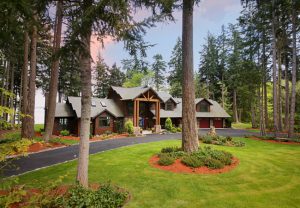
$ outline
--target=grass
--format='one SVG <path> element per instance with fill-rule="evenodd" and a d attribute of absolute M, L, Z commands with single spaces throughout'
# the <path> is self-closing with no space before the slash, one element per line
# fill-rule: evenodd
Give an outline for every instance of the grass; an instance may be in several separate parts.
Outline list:
<path fill-rule="evenodd" d="M 225 150 L 230 152 L 240 159 L 240 165 L 235 169 L 227 173 L 211 175 L 178 174 L 167 172 L 153 168 L 148 163 L 149 158 L 154 154 L 160 151 L 162 147 L 180 145 L 180 140 L 165 141 L 131 146 L 96 154 L 90 157 L 89 178 L 91 183 L 96 182 L 101 183 L 109 181 L 122 187 L 127 189 L 132 195 L 132 199 L 126 207 L 136 208 L 137 207 L 170 207 L 174 208 L 178 207 L 233 208 L 253 207 L 262 208 L 268 207 L 277 208 L 300 207 L 300 146 L 286 145 L 276 144 L 242 138 L 240 139 L 246 143 L 246 147 L 232 147 L 214 146 L 214 148 Z M 57 179 L 59 176 L 69 174 L 64 179 L 64 183 L 74 183 L 77 161 L 72 161 L 22 175 L 19 179 L 19 183 L 25 183 L 32 187 L 42 184 L 46 184 Z"/>
<path fill-rule="evenodd" d="M 245 129 L 252 128 L 252 127 L 251 123 L 232 123 L 232 128 L 237 129 Z"/>
<path fill-rule="evenodd" d="M 35 132 L 40 132 L 40 130 L 44 128 L 44 124 L 35 124 L 34 127 Z"/>

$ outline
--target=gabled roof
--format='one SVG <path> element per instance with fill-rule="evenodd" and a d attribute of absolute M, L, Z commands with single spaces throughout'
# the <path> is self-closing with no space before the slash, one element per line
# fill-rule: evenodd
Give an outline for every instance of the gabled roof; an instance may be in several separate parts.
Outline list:
<path fill-rule="evenodd" d="M 128 88 L 112 86 L 111 88 L 119 95 L 120 95 L 122 101 L 123 100 L 132 100 L 138 97 L 149 90 L 152 90 L 157 96 L 161 101 L 163 101 L 162 96 L 161 98 L 158 92 L 157 92 L 151 87 L 146 86 L 142 87 L 134 87 Z"/>
<path fill-rule="evenodd" d="M 163 91 L 159 91 L 161 92 L 157 92 L 157 93 L 164 103 L 168 101 L 168 100 L 172 100 L 176 105 L 177 103 L 173 97 L 168 93 Z"/>
<path fill-rule="evenodd" d="M 205 99 L 210 103 L 211 103 L 210 112 L 196 112 L 196 117 L 201 117 L 220 118 L 227 118 L 231 116 L 220 106 L 220 104 L 215 101 L 209 99 Z M 174 109 L 173 111 L 167 111 L 163 109 L 160 110 L 160 117 L 163 118 L 169 118 L 167 117 L 174 118 L 181 118 L 182 116 L 182 99 L 180 98 L 174 98 L 174 100 L 178 103 Z M 195 99 L 195 104 L 198 103 L 204 99 L 202 98 L 197 98 L 199 99 Z M 155 112 L 156 111 L 152 110 L 152 113 L 155 114 Z"/>
<path fill-rule="evenodd" d="M 210 105 L 214 105 L 213 104 L 209 99 L 203 98 L 196 98 L 195 101 L 196 106 L 197 104 L 204 100 L 207 101 Z"/>
<path fill-rule="evenodd" d="M 106 111 L 112 115 L 116 117 L 123 117 L 124 115 L 120 108 L 117 105 L 112 99 L 100 98 L 92 98 L 91 115 L 92 119 L 93 118 L 97 116 L 103 112 Z M 81 97 L 68 97 L 68 101 L 71 105 L 76 114 L 79 119 L 81 116 Z"/>
<path fill-rule="evenodd" d="M 75 113 L 69 105 L 65 103 L 56 103 L 55 117 L 74 117 L 75 115 Z"/>

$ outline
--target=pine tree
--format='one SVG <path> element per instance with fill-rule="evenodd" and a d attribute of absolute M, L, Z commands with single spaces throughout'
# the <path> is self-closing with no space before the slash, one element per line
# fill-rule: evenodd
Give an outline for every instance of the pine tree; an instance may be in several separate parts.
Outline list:
<path fill-rule="evenodd" d="M 171 58 L 168 64 L 170 69 L 169 73 L 170 75 L 168 78 L 168 82 L 170 86 L 170 91 L 169 89 L 170 94 L 174 97 L 182 97 L 182 84 L 181 86 L 182 80 L 182 76 L 183 78 L 182 71 L 182 42 L 180 38 L 178 38 L 172 52 Z"/>
<path fill-rule="evenodd" d="M 164 73 L 166 70 L 166 63 L 163 59 L 162 55 L 161 54 L 157 54 L 153 56 L 154 62 L 152 65 L 152 69 L 154 72 L 154 82 L 155 88 L 158 92 L 161 88 L 161 87 L 164 83 L 165 77 L 164 78 Z"/>
<path fill-rule="evenodd" d="M 182 97 L 182 149 L 186 152 L 191 153 L 198 150 L 199 143 L 198 138 L 198 134 L 196 126 L 196 119 L 195 96 L 194 78 L 193 65 L 193 16 L 194 0 L 183 0 L 183 6 L 182 25 L 183 23 L 182 32 L 182 69 L 183 74 L 182 87 L 183 96 Z"/>
<path fill-rule="evenodd" d="M 107 96 L 109 88 L 110 88 L 109 77 L 109 67 L 105 64 L 103 59 L 100 56 L 99 59 L 96 64 L 94 71 L 95 71 L 94 79 L 96 80 L 96 84 L 94 86 L 94 94 L 95 96 L 100 98 L 104 98 Z"/>

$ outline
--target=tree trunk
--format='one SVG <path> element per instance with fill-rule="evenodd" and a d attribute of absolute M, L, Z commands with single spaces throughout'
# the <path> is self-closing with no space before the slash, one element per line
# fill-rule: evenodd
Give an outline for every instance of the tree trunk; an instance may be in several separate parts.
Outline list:
<path fill-rule="evenodd" d="M 282 65 L 281 60 L 281 54 L 282 53 L 278 52 L 278 129 L 281 133 L 283 129 L 282 118 L 282 103 L 281 96 L 282 98 L 281 93 L 281 80 L 282 72 L 281 63 Z"/>
<path fill-rule="evenodd" d="M 77 172 L 77 179 L 80 184 L 85 187 L 88 187 L 88 173 L 89 151 L 89 139 L 90 131 L 91 109 L 91 93 L 92 95 L 91 86 L 91 73 L 90 44 L 92 25 L 86 25 L 87 29 L 84 34 L 81 38 L 84 49 L 84 51 L 79 54 L 80 58 L 79 62 L 80 64 L 82 85 L 81 90 L 82 95 L 81 96 L 81 112 L 80 133 L 80 137 L 79 152 Z M 93 1 L 89 0 L 84 2 L 83 10 L 87 10 Z"/>
<path fill-rule="evenodd" d="M 253 102 L 251 105 L 251 120 L 252 128 L 256 128 L 257 127 L 256 120 L 256 112 L 255 105 Z"/>
<path fill-rule="evenodd" d="M 29 39 L 27 31 L 25 31 L 24 36 L 24 54 L 22 72 L 22 87 L 21 106 L 21 112 L 26 115 L 27 113 L 28 95 L 28 63 L 29 45 Z M 26 116 L 22 118 L 22 123 L 21 134 L 22 138 L 25 138 L 27 134 L 26 132 L 26 128 L 28 120 L 28 117 Z"/>
<path fill-rule="evenodd" d="M 269 126 L 268 109 L 268 105 L 267 88 L 267 75 L 268 77 L 267 66 L 266 49 L 266 37 L 265 30 L 263 30 L 263 41 L 262 45 L 263 45 L 262 51 L 263 61 L 262 59 L 263 73 L 262 93 L 261 97 L 265 100 L 261 102 L 263 103 L 264 117 L 265 121 L 264 122 L 264 128 L 266 128 Z"/>
<path fill-rule="evenodd" d="M 43 139 L 46 141 L 48 141 L 52 134 L 54 123 L 55 112 L 56 106 L 56 100 L 58 87 L 59 65 L 59 59 L 57 55 L 58 50 L 59 52 L 61 40 L 62 21 L 63 17 L 62 12 L 62 0 L 59 0 L 57 3 L 56 19 L 54 36 L 53 47 L 53 61 L 51 67 L 51 78 L 49 87 L 50 87 L 48 99 L 47 101 L 48 103 L 46 111 L 47 113 L 45 125 L 45 133 Z"/>
<path fill-rule="evenodd" d="M 37 56 L 36 51 L 37 53 L 37 27 L 33 24 L 32 31 L 31 39 L 30 52 L 30 74 L 29 78 L 28 97 L 27 112 L 29 116 L 28 118 L 28 122 L 26 122 L 26 124 L 24 132 L 24 138 L 33 138 L 35 133 L 34 130 L 34 119 L 35 99 L 36 79 L 36 74 Z M 35 21 L 37 19 L 35 15 L 34 17 Z"/>
<path fill-rule="evenodd" d="M 4 89 L 5 87 L 5 82 L 7 70 L 6 65 L 6 61 L 4 61 L 4 68 L 3 77 L 1 79 L 2 83 L 1 84 L 1 88 Z M 3 106 L 4 106 L 4 100 L 5 96 L 4 92 L 1 92 L 0 105 Z"/>
<path fill-rule="evenodd" d="M 272 51 L 273 77 L 273 125 L 275 137 L 279 136 L 278 135 L 278 116 L 277 111 L 278 113 L 277 98 L 277 75 L 276 56 L 276 40 L 275 21 L 275 4 L 274 0 L 272 0 L 272 22 Z"/>
<path fill-rule="evenodd" d="M 11 68 L 10 88 L 10 92 L 13 93 L 14 93 L 14 72 L 15 70 L 13 65 Z M 13 126 L 14 125 L 15 119 L 14 120 L 15 114 L 15 112 L 13 112 L 10 116 L 10 122 Z M 10 97 L 10 108 L 13 109 L 14 107 L 14 97 Z"/>
<path fill-rule="evenodd" d="M 10 81 L 9 83 L 10 75 L 11 65 L 11 61 L 7 61 L 6 68 L 6 75 L 5 90 L 8 91 L 9 91 L 9 87 Z M 4 102 L 3 106 L 8 107 L 9 107 L 9 96 L 5 95 L 4 96 Z M 6 113 L 4 113 L 4 119 L 7 123 L 8 121 L 8 114 Z"/>
<path fill-rule="evenodd" d="M 264 98 L 263 100 L 264 92 L 264 86 L 263 88 L 264 83 L 263 82 L 265 81 L 262 81 L 262 85 L 261 90 L 259 87 L 258 92 L 259 105 L 260 119 L 260 136 L 265 136 L 266 134 L 265 126 L 264 109 Z M 264 79 L 265 78 L 261 79 L 264 80 Z"/>
<path fill-rule="evenodd" d="M 285 62 L 285 116 L 284 127 L 286 131 L 288 131 L 289 123 L 289 104 L 290 106 L 289 98 L 290 100 L 289 95 L 289 85 L 288 70 L 289 66 L 287 54 L 286 53 Z"/>
<path fill-rule="evenodd" d="M 238 115 L 237 104 L 237 94 L 235 88 L 233 91 L 233 119 L 235 123 L 239 123 Z"/>
<path fill-rule="evenodd" d="M 294 132 L 295 114 L 296 94 L 296 81 L 297 65 L 297 61 L 296 40 L 297 42 L 296 35 L 296 19 L 297 17 L 295 9 L 295 0 L 293 2 L 294 6 L 292 8 L 292 35 L 293 49 L 292 68 L 292 85 L 291 98 L 290 117 L 289 127 L 288 136 L 290 138 L 294 136 Z"/>
<path fill-rule="evenodd" d="M 196 126 L 197 124 L 196 120 L 195 95 L 194 82 L 193 59 L 193 14 L 194 0 L 183 0 L 183 6 L 182 39 L 183 61 L 183 81 L 182 114 L 183 129 L 182 136 L 182 147 L 184 151 L 190 153 L 198 150 L 199 144 L 198 139 L 198 135 Z"/>

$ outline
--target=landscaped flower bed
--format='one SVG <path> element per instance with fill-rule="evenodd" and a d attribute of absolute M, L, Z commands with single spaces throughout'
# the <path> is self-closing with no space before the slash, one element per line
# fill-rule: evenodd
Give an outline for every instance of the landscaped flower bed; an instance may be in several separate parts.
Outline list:
<path fill-rule="evenodd" d="M 215 136 L 205 135 L 199 135 L 199 141 L 207 144 L 211 144 L 225 146 L 230 146 L 241 147 L 245 146 L 245 143 L 241 141 L 237 141 L 233 139 L 233 138 L 229 136 L 225 137 L 216 135 Z"/>
<path fill-rule="evenodd" d="M 126 202 L 130 200 L 129 193 L 125 190 L 120 188 L 112 185 L 108 183 L 109 184 L 98 185 L 100 184 L 91 184 L 90 188 L 85 188 L 79 185 L 57 185 L 49 184 L 49 187 L 45 187 L 30 189 L 26 189 L 25 185 L 19 185 L 15 186 L 9 190 L 0 190 L 0 207 L 12 207 L 16 208 L 23 207 L 51 207 L 55 208 L 64 207 L 103 207 L 118 208 L 124 206 Z"/>
<path fill-rule="evenodd" d="M 239 164 L 238 158 L 234 158 L 232 154 L 228 152 L 213 149 L 210 147 L 198 148 L 200 149 L 196 152 L 189 154 L 182 151 L 181 148 L 175 147 L 162 148 L 161 152 L 154 156 L 150 160 L 151 165 L 160 169 L 167 170 L 172 172 L 183 173 L 219 173 L 226 172 L 232 169 Z"/>

